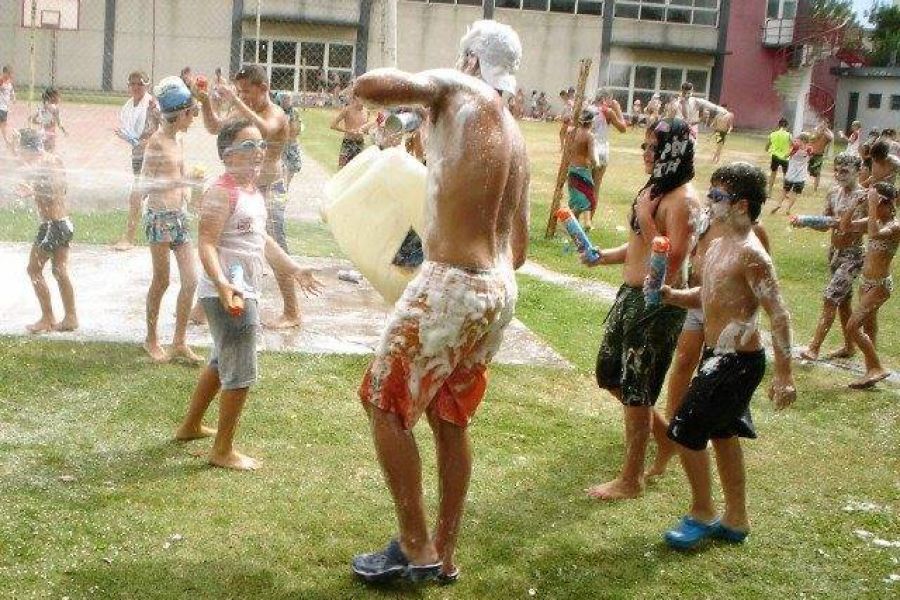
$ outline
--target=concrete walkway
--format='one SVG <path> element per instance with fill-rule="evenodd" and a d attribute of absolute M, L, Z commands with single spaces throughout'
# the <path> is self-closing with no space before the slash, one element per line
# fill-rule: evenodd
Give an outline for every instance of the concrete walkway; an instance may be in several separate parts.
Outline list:
<path fill-rule="evenodd" d="M 122 253 L 112 251 L 109 247 L 73 244 L 70 262 L 80 326 L 78 332 L 41 334 L 42 339 L 63 339 L 83 342 L 100 341 L 142 343 L 145 336 L 145 299 L 151 276 L 151 264 L 148 249 L 141 247 Z M 321 296 L 303 299 L 303 327 L 295 330 L 263 330 L 259 345 L 261 350 L 323 354 L 370 354 L 378 342 L 391 309 L 365 281 L 357 285 L 337 279 L 338 270 L 353 268 L 347 260 L 294 257 L 299 263 L 314 268 L 326 288 Z M 26 335 L 25 326 L 37 320 L 39 313 L 37 302 L 25 272 L 30 245 L 14 243 L 0 243 L 0 281 L 4 281 L 4 290 L 0 297 L 0 335 Z M 570 368 L 570 364 L 516 319 L 508 328 L 497 359 L 498 363 Z M 159 331 L 163 344 L 169 344 L 174 328 L 175 299 L 178 287 L 177 270 L 173 262 L 171 283 L 162 303 Z M 261 311 L 263 321 L 274 319 L 280 312 L 280 297 L 272 276 L 264 277 L 264 290 Z M 206 327 L 190 326 L 187 339 L 191 345 L 208 346 L 211 338 Z M 61 303 L 48 266 L 46 273 L 56 311 L 61 311 Z"/>

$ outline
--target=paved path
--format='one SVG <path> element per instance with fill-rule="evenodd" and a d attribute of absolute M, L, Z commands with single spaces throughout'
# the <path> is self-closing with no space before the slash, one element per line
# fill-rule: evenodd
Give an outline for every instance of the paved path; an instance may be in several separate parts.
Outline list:
<path fill-rule="evenodd" d="M 112 251 L 108 247 L 74 244 L 70 261 L 81 328 L 77 332 L 62 334 L 42 334 L 43 338 L 82 341 L 112 341 L 141 343 L 145 337 L 144 315 L 145 299 L 151 274 L 149 253 L 145 247 L 122 253 Z M 304 326 L 298 330 L 278 331 L 264 329 L 259 346 L 263 350 L 327 354 L 364 354 L 372 352 L 391 309 L 367 283 L 353 284 L 337 279 L 337 270 L 352 268 L 346 260 L 295 257 L 298 262 L 316 268 L 326 288 L 321 296 L 303 300 Z M 37 320 L 39 313 L 37 303 L 25 272 L 30 245 L 0 242 L 0 281 L 4 281 L 4 290 L 0 297 L 0 334 L 25 335 L 25 326 Z M 571 368 L 568 362 L 516 320 L 509 327 L 496 361 L 502 363 Z M 172 282 L 163 302 L 160 317 L 160 336 L 164 343 L 169 343 L 174 327 L 175 298 L 178 284 L 177 271 L 173 265 Z M 261 313 L 264 321 L 276 317 L 280 308 L 280 299 L 272 275 L 265 276 Z M 206 327 L 190 326 L 188 340 L 191 345 L 208 346 L 211 341 Z M 56 287 L 48 268 L 46 273 L 56 309 L 62 310 Z"/>

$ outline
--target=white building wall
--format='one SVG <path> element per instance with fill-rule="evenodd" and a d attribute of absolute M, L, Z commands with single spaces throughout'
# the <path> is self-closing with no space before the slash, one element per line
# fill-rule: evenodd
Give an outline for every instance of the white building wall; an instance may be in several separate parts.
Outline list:
<path fill-rule="evenodd" d="M 846 76 L 839 79 L 835 109 L 835 125 L 837 129 L 846 130 L 849 125 L 848 118 L 849 98 L 851 92 L 859 92 L 858 109 L 856 119 L 860 121 L 865 132 L 871 129 L 900 128 L 900 110 L 891 110 L 891 96 L 900 96 L 900 77 L 858 77 Z M 870 94 L 882 94 L 881 105 L 880 109 L 868 109 L 868 98 Z"/>

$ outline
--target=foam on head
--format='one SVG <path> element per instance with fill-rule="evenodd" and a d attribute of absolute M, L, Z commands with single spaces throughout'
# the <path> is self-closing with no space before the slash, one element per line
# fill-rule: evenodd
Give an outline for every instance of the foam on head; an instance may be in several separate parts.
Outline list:
<path fill-rule="evenodd" d="M 835 167 L 842 166 L 848 166 L 858 171 L 861 167 L 861 160 L 857 155 L 846 152 L 842 152 L 835 156 L 834 161 Z"/>
<path fill-rule="evenodd" d="M 467 55 L 478 57 L 481 78 L 493 88 L 513 94 L 516 90 L 516 81 L 514 75 L 519 69 L 522 53 L 522 46 L 518 35 L 512 28 L 492 20 L 479 20 L 474 23 L 460 41 L 460 62 L 464 64 Z"/>

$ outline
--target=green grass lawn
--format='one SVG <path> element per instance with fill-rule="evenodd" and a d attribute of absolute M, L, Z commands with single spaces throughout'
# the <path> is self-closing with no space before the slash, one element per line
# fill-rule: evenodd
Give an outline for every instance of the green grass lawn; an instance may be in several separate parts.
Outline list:
<path fill-rule="evenodd" d="M 477 459 L 457 557 L 464 575 L 455 587 L 365 589 L 348 574 L 351 555 L 378 547 L 395 531 L 394 514 L 377 465 L 356 391 L 366 358 L 264 353 L 260 381 L 254 388 L 238 434 L 239 447 L 265 463 L 259 473 L 239 474 L 206 468 L 203 459 L 209 441 L 181 444 L 170 441 L 197 377 L 197 371 L 173 365 L 152 366 L 136 345 L 57 343 L 44 338 L 0 338 L 0 576 L 0 598 L 322 598 L 401 597 L 450 598 L 892 598 L 900 587 L 882 581 L 900 570 L 900 548 L 880 547 L 854 533 L 862 529 L 883 540 L 900 541 L 900 404 L 896 388 L 849 394 L 849 373 L 797 365 L 798 401 L 791 409 L 775 414 L 764 394 L 768 377 L 754 398 L 754 414 L 761 438 L 745 445 L 754 532 L 745 547 L 713 546 L 698 553 L 680 554 L 665 549 L 660 534 L 687 510 L 687 487 L 678 464 L 639 501 L 603 505 L 586 499 L 584 488 L 614 476 L 622 455 L 621 409 L 593 380 L 594 361 L 608 304 L 527 276 L 519 276 L 518 317 L 573 364 L 574 370 L 498 366 L 471 431 Z M 557 270 L 618 285 L 619 268 L 586 269 L 562 249 L 562 239 L 542 239 L 558 161 L 555 124 L 524 123 L 534 170 L 531 259 Z M 824 282 L 824 237 L 788 230 L 783 220 L 765 217 L 800 341 L 809 336 Z M 595 240 L 604 246 L 622 243 L 627 207 L 645 177 L 639 172 L 638 134 L 613 137 L 613 161 L 604 189 Z M 332 169 L 341 138 L 326 129 L 333 111 L 306 111 L 305 153 Z M 112 244 L 122 230 L 124 212 L 73 214 L 80 243 Z M 339 254 L 324 225 L 291 223 L 287 232 L 292 249 L 307 256 Z M 31 241 L 35 216 L 24 209 L 0 209 L 0 240 Z M 895 369 L 900 355 L 896 306 L 891 302 L 882 310 L 880 346 Z M 761 136 L 731 136 L 726 156 L 762 161 Z M 433 444 L 426 429 L 419 425 L 429 508 L 436 502 Z M 697 185 L 705 188 L 709 142 L 703 139 Z M 802 198 L 802 210 L 813 213 L 821 203 L 821 194 Z M 865 501 L 877 505 L 870 511 L 843 510 Z"/>
<path fill-rule="evenodd" d="M 197 372 L 180 366 L 151 366 L 135 345 L 57 343 L 0 338 L 0 504 L 0 596 L 11 598 L 343 598 L 413 596 L 431 598 L 530 598 L 607 598 L 889 598 L 891 588 L 881 580 L 896 571 L 900 550 L 879 548 L 853 534 L 858 528 L 890 541 L 900 538 L 897 487 L 900 404 L 889 391 L 847 395 L 838 387 L 847 377 L 822 378 L 819 371 L 799 371 L 801 398 L 793 409 L 777 414 L 760 398 L 754 412 L 762 438 L 746 445 L 754 532 L 744 548 L 715 546 L 699 553 L 679 554 L 664 548 L 659 534 L 687 509 L 685 483 L 677 466 L 639 501 L 602 505 L 586 499 L 583 489 L 613 474 L 621 458 L 620 408 L 597 390 L 588 372 L 502 366 L 494 369 L 488 396 L 472 428 L 476 464 L 458 555 L 464 575 L 454 588 L 366 590 L 349 575 L 348 558 L 383 543 L 394 531 L 393 512 L 370 444 L 367 424 L 354 394 L 366 359 L 266 354 L 239 432 L 240 447 L 265 462 L 261 472 L 241 474 L 206 468 L 202 458 L 209 442 L 178 444 L 170 440 L 195 381 Z M 433 444 L 420 425 L 429 507 L 435 503 Z M 845 512 L 847 503 L 871 501 L 879 506 L 875 512 Z M 545 332 L 555 343 L 567 330 L 550 326 Z"/>

